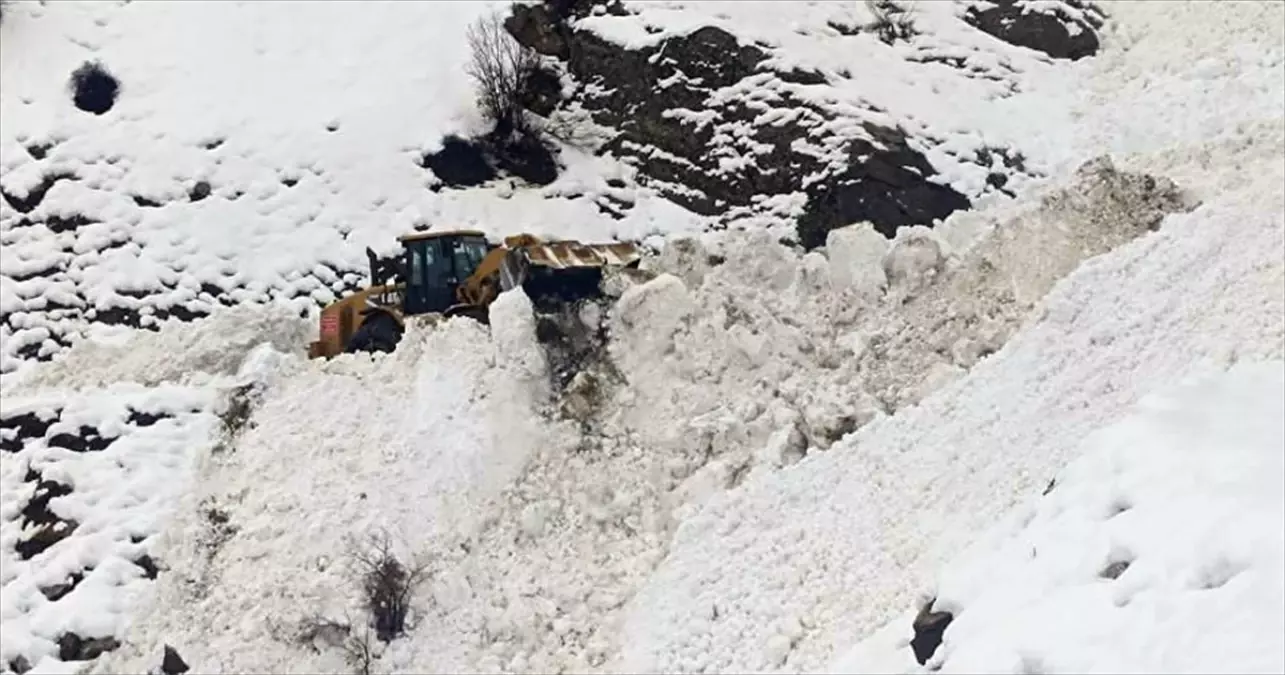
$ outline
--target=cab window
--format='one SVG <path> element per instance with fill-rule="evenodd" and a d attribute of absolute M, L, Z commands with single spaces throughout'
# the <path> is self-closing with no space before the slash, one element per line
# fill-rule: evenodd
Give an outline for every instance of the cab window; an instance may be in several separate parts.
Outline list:
<path fill-rule="evenodd" d="M 410 258 L 408 286 L 418 286 L 422 284 L 424 267 L 424 248 L 421 246 L 410 247 L 409 254 Z"/>
<path fill-rule="evenodd" d="M 481 263 L 489 250 L 485 240 L 475 238 L 459 239 L 454 249 L 455 263 L 456 269 L 461 278 L 472 274 Z"/>

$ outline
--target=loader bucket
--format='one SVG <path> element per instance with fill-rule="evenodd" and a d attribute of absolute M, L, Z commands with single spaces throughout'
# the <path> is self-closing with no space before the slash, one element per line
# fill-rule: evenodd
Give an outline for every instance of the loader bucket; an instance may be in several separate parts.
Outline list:
<path fill-rule="evenodd" d="M 573 241 L 562 241 L 528 245 L 521 248 L 531 265 L 555 269 L 597 268 L 610 267 L 624 267 L 635 263 L 641 259 L 641 253 L 636 245 L 630 243 L 584 244 Z"/>
<path fill-rule="evenodd" d="M 633 266 L 641 260 L 641 253 L 636 245 L 628 243 L 584 244 L 572 241 L 544 242 L 530 241 L 521 246 L 513 248 L 501 271 L 501 289 L 506 290 L 520 285 L 538 308 L 544 308 L 600 296 L 604 269 Z"/>

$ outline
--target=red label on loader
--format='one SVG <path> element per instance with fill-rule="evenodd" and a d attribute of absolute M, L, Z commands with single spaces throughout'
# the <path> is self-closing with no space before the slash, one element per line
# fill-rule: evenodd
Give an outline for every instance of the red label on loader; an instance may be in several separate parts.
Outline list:
<path fill-rule="evenodd" d="M 338 318 L 332 314 L 321 318 L 320 329 L 323 334 L 335 334 L 338 330 Z"/>

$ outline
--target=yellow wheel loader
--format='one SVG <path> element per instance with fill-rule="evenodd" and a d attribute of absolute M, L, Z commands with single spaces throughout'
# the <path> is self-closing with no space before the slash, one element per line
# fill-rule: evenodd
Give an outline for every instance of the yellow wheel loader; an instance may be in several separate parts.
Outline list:
<path fill-rule="evenodd" d="M 393 351 L 401 338 L 407 317 L 420 315 L 465 316 L 488 324 L 488 308 L 500 293 L 521 286 L 538 309 L 599 295 L 604 270 L 638 266 L 642 252 L 632 243 L 585 244 L 574 241 L 544 241 L 527 234 L 506 237 L 501 245 L 490 244 L 482 232 L 465 230 L 415 233 L 398 237 L 403 251 L 392 260 L 380 259 L 369 247 L 366 251 L 371 270 L 371 285 L 322 309 L 319 339 L 309 346 L 309 358 L 328 358 L 344 352 Z"/>

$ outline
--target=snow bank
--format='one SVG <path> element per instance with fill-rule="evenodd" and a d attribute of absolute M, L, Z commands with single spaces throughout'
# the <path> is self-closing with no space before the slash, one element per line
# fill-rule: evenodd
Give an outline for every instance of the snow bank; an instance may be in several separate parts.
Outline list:
<path fill-rule="evenodd" d="M 252 349 L 265 344 L 280 352 L 302 355 L 306 353 L 308 342 L 316 337 L 315 321 L 300 318 L 282 307 L 248 307 L 227 308 L 195 322 L 167 321 L 156 331 L 135 331 L 96 339 L 92 336 L 79 342 L 60 359 L 14 378 L 12 391 L 32 390 L 54 386 L 73 389 L 101 387 L 124 381 L 153 385 L 164 382 L 191 383 L 206 380 L 213 376 L 235 375 Z"/>
<path fill-rule="evenodd" d="M 940 672 L 1207 672 L 1268 673 L 1285 670 L 1285 521 L 1285 432 L 1279 415 L 1285 407 L 1285 361 L 1237 364 L 1224 374 L 1209 376 L 1142 398 L 1129 416 L 1084 440 L 1082 455 L 1060 472 L 1047 495 L 1026 503 L 940 571 L 933 611 L 950 611 L 955 616 L 928 668 Z M 911 621 L 907 616 L 826 669 L 830 672 L 919 672 L 907 645 Z"/>
<path fill-rule="evenodd" d="M 334 649 L 313 650 L 297 641 L 316 612 L 341 623 L 358 612 L 347 571 L 336 566 L 349 538 L 385 526 L 411 551 L 432 558 L 434 575 L 415 617 L 414 639 L 391 646 L 380 663 L 398 670 L 558 671 L 609 668 L 634 639 L 623 622 L 628 603 L 666 554 L 675 529 L 727 489 L 797 462 L 893 409 L 861 388 L 879 373 L 922 394 L 948 381 L 933 375 L 938 364 L 964 369 L 921 337 L 876 354 L 879 328 L 903 312 L 976 312 L 978 288 L 1012 284 L 1006 275 L 980 275 L 975 258 L 983 250 L 999 269 L 1017 269 L 1016 251 L 988 245 L 1003 232 L 1007 242 L 1038 238 L 1064 271 L 1085 255 L 1145 230 L 1157 194 L 1170 195 L 1161 180 L 1148 189 L 1099 163 L 1064 189 L 1094 195 L 1080 205 L 1087 214 L 1115 205 L 1114 216 L 1064 226 L 1064 212 L 1036 200 L 1011 221 L 995 223 L 968 247 L 952 251 L 932 233 L 912 231 L 882 254 L 800 255 L 762 233 L 732 233 L 711 242 L 722 262 L 693 239 L 662 255 L 652 281 L 627 286 L 606 318 L 612 367 L 599 374 L 605 387 L 577 419 L 553 420 L 546 356 L 538 345 L 531 303 L 520 293 L 506 293 L 493 307 L 490 337 L 468 320 L 412 329 L 391 357 L 345 355 L 323 364 L 291 363 L 264 395 L 234 451 L 215 457 L 163 554 L 180 577 L 161 581 L 156 600 L 124 649 L 103 667 L 144 667 L 167 640 L 198 667 L 212 671 L 332 668 L 343 657 Z M 891 280 L 889 288 L 854 306 L 848 289 L 829 285 L 837 268 L 870 277 L 863 264 Z M 1004 327 L 992 342 L 999 345 L 1028 309 L 1011 289 L 979 305 Z M 930 242 L 934 275 L 907 275 L 923 257 L 903 241 Z M 953 343 L 975 331 L 964 321 L 929 333 Z M 268 606 L 260 601 L 269 588 L 284 599 Z M 229 633 L 218 627 L 234 618 L 240 628 Z M 210 509 L 226 515 L 209 524 Z"/>
<path fill-rule="evenodd" d="M 1285 338 L 1285 263 L 1278 253 L 1285 245 L 1285 165 L 1278 156 L 1259 163 L 1239 189 L 1188 213 L 1169 216 L 1160 230 L 1082 264 L 1039 305 L 1037 319 L 963 379 L 948 384 L 915 405 L 874 421 L 823 453 L 812 453 L 800 464 L 717 496 L 678 529 L 668 558 L 636 598 L 629 614 L 623 671 L 822 669 L 837 647 L 867 633 L 909 606 L 926 573 L 1024 495 L 1043 486 L 1073 454 L 1079 438 L 1111 421 L 1146 392 L 1213 364 L 1281 357 Z"/>
<path fill-rule="evenodd" d="M 495 349 L 480 325 L 459 318 L 426 328 L 413 323 L 394 355 L 343 355 L 329 362 L 299 363 L 277 379 L 258 404 L 241 436 L 227 451 L 210 456 L 197 487 L 185 499 L 179 519 L 157 548 L 171 572 L 161 577 L 149 605 L 140 612 L 126 647 L 102 660 L 103 670 L 142 670 L 155 665 L 163 643 L 173 644 L 193 667 L 204 672 L 327 672 L 346 668 L 339 650 L 319 652 L 299 637 L 318 616 L 342 622 L 362 612 L 346 554 L 368 534 L 388 531 L 403 556 L 431 560 L 436 573 L 489 522 L 492 512 L 485 507 L 551 442 L 534 416 L 539 399 L 522 382 L 544 383 L 536 366 Z M 533 343 L 516 321 L 504 321 L 507 304 L 518 314 L 524 302 L 519 296 L 499 302 L 497 333 L 508 343 Z M 449 607 L 451 588 L 444 587 L 412 619 L 426 633 L 434 622 L 460 620 L 428 607 Z M 434 663 L 468 667 L 459 654 L 470 646 L 461 633 L 472 628 L 457 625 L 450 634 L 455 644 L 436 653 Z M 465 583 L 465 578 L 447 577 L 444 582 Z"/>
<path fill-rule="evenodd" d="M 1122 3 L 1107 9 L 1120 17 L 1120 37 L 1082 76 L 1086 99 L 1067 104 L 1077 122 L 1041 129 L 1039 142 L 1054 143 L 1062 132 L 1083 139 L 1060 149 L 1063 158 L 1100 148 L 1133 152 L 1116 160 L 1120 167 L 1171 176 L 1203 202 L 1194 212 L 1167 217 L 1160 230 L 1082 264 L 1041 302 L 1034 319 L 998 351 L 974 365 L 965 378 L 945 367 L 938 372 L 950 382 L 924 399 L 891 376 L 884 388 L 866 378 L 866 388 L 890 403 L 910 393 L 894 415 L 878 418 L 822 453 L 812 453 L 793 467 L 747 480 L 738 489 L 715 495 L 677 530 L 669 556 L 629 606 L 621 671 L 821 671 L 839 654 L 892 618 L 918 608 L 919 592 L 939 566 L 1024 497 L 1040 489 L 1070 460 L 1084 435 L 1109 424 L 1144 395 L 1187 376 L 1241 361 L 1281 358 L 1285 342 L 1285 266 L 1282 261 L 1285 166 L 1282 161 L 1282 7 L 1272 4 L 1189 3 L 1173 14 L 1139 3 Z M 998 231 L 985 246 L 968 243 L 994 226 L 983 214 L 962 214 L 939 234 L 950 251 L 1012 251 L 1008 290 L 1036 289 L 1053 279 L 1034 260 L 1058 259 L 1043 236 L 1065 236 L 1066 226 L 1037 226 L 1010 246 Z M 947 315 L 930 311 L 890 329 L 920 331 Z M 1208 136 L 1177 121 L 1175 109 L 1211 123 Z M 1253 87 L 1241 87 L 1222 67 L 1240 63 Z M 1195 24 L 1211 29 L 1197 40 L 1189 34 Z M 1235 123 L 1213 125 L 1211 120 L 1225 113 Z M 880 347 L 856 336 L 846 344 Z"/>

